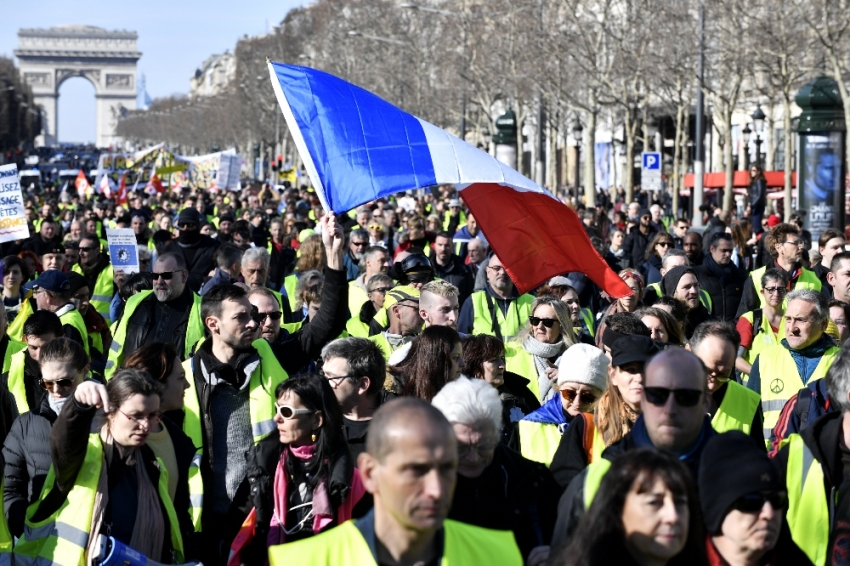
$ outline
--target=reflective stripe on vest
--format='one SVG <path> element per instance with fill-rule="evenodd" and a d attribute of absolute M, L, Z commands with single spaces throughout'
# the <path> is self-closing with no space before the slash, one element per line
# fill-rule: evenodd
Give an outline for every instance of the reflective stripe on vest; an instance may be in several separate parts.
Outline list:
<path fill-rule="evenodd" d="M 249 409 L 253 439 L 255 444 L 275 429 L 274 417 L 277 410 L 275 404 L 277 400 L 274 395 L 277 386 L 288 378 L 288 374 L 279 363 L 266 339 L 254 340 L 253 345 L 260 357 L 260 362 L 251 375 L 249 386 Z M 184 415 L 183 430 L 196 446 L 196 453 L 189 470 L 189 485 L 191 504 L 190 512 L 196 531 L 201 531 L 201 525 L 204 487 L 200 467 L 204 448 L 204 437 L 201 422 L 200 399 L 194 376 L 194 356 L 182 363 L 190 386 L 184 394 Z"/>
<path fill-rule="evenodd" d="M 73 487 L 58 510 L 49 517 L 38 523 L 34 523 L 30 520 L 40 507 L 37 503 L 28 507 L 23 534 L 14 549 L 15 565 L 40 566 L 50 565 L 63 566 L 81 566 L 88 563 L 86 556 L 98 484 L 103 463 L 103 448 L 99 433 L 89 435 L 84 462 L 80 468 Z M 160 470 L 158 493 L 169 520 L 171 541 L 178 563 L 183 561 L 183 544 L 176 513 L 167 490 L 168 472 L 161 460 L 157 459 Z M 55 482 L 55 470 L 51 465 L 38 503 L 43 502 L 51 492 Z"/>
<path fill-rule="evenodd" d="M 755 415 L 760 403 L 760 395 L 748 389 L 734 381 L 729 381 L 726 392 L 722 401 L 711 421 L 712 426 L 716 432 L 721 433 L 733 430 L 739 430 L 749 435 Z"/>
<path fill-rule="evenodd" d="M 95 309 L 106 321 L 108 326 L 111 322 L 109 315 L 110 306 L 115 291 L 114 286 L 114 269 L 111 263 L 99 272 L 92 294 L 90 303 Z M 72 271 L 84 276 L 82 269 L 79 265 L 74 265 Z"/>
<path fill-rule="evenodd" d="M 87 356 L 90 356 L 90 349 L 87 329 L 84 322 L 81 314 L 75 308 L 59 316 L 62 326 L 68 325 L 72 326 L 80 333 L 82 340 L 82 345 Z"/>
<path fill-rule="evenodd" d="M 312 566 L 378 566 L 368 544 L 353 520 L 314 536 L 290 543 L 268 547 L 269 566 L 289 566 L 297 564 L 308 564 Z M 447 519 L 443 522 L 444 534 L 444 549 L 439 561 L 440 566 L 496 565 L 503 566 L 519 566 L 524 563 L 512 533 L 478 527 Z"/>
<path fill-rule="evenodd" d="M 505 349 L 505 357 L 506 363 L 505 370 L 512 372 L 529 380 L 527 387 L 535 396 L 540 402 L 540 389 L 537 372 L 532 355 L 525 351 L 521 344 L 515 343 L 509 343 Z"/>
<path fill-rule="evenodd" d="M 492 298 L 493 305 L 497 315 L 497 324 L 499 328 L 504 342 L 515 336 L 526 323 L 530 315 L 531 305 L 535 298 L 530 295 L 525 294 L 509 302 L 506 317 L 496 299 Z M 474 316 L 472 334 L 481 334 L 496 335 L 493 331 L 491 316 L 487 303 L 487 290 L 475 291 L 471 296 Z"/>
<path fill-rule="evenodd" d="M 802 271 L 794 283 L 793 290 L 811 289 L 820 292 L 822 288 L 822 283 L 815 273 L 802 267 Z M 759 300 L 759 308 L 764 308 L 766 303 L 763 295 L 757 291 L 762 288 L 761 280 L 768 266 L 764 266 L 751 272 L 750 277 Z M 787 304 L 787 296 L 783 303 L 783 311 Z"/>
<path fill-rule="evenodd" d="M 25 381 L 25 351 L 20 351 L 13 355 L 11 361 L 7 379 L 7 388 L 12 395 L 16 403 L 17 408 L 20 415 L 30 410 L 26 396 Z"/>
<path fill-rule="evenodd" d="M 824 476 L 821 464 L 815 458 L 813 454 L 800 435 L 792 434 L 784 441 L 789 444 L 786 477 L 786 487 L 788 495 L 788 510 L 786 515 L 792 539 L 815 565 L 825 565 L 827 560 L 830 523 L 828 498 L 824 485 Z"/>
<path fill-rule="evenodd" d="M 771 432 L 777 423 L 782 409 L 787 401 L 795 394 L 806 386 L 799 375 L 795 361 L 788 350 L 783 345 L 775 345 L 766 347 L 761 353 L 758 359 L 759 371 L 761 378 L 761 392 L 762 408 L 764 415 L 764 439 L 769 441 Z M 828 370 L 840 351 L 839 347 L 829 347 L 821 358 L 810 378 L 809 382 L 825 377 Z"/>
<path fill-rule="evenodd" d="M 118 367 L 123 364 L 124 356 L 124 344 L 126 340 L 127 328 L 129 321 L 141 302 L 153 294 L 153 290 L 145 290 L 131 296 L 127 301 L 124 312 L 114 334 L 109 353 L 104 373 L 107 380 L 111 379 Z M 181 356 L 184 360 L 191 356 L 193 346 L 204 338 L 204 326 L 202 322 L 200 313 L 201 299 L 196 293 L 192 293 L 193 302 L 189 315 L 186 330 L 184 351 Z"/>
<path fill-rule="evenodd" d="M 586 472 L 584 486 L 584 502 L 585 510 L 589 508 L 600 486 L 602 479 L 611 467 L 611 462 L 605 458 L 601 458 L 592 463 L 586 468 Z"/>
<path fill-rule="evenodd" d="M 520 420 L 518 425 L 521 453 L 527 459 L 549 466 L 560 443 L 562 436 L 558 425 L 524 420 Z"/>

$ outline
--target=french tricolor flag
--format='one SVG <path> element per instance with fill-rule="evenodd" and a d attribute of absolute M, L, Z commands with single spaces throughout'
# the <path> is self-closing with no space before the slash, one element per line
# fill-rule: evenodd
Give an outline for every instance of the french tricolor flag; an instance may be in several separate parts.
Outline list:
<path fill-rule="evenodd" d="M 520 292 L 527 292 L 553 276 L 572 271 L 582 271 L 612 297 L 630 296 L 631 291 L 594 250 L 576 214 L 543 188 L 489 155 L 443 130 L 400 109 L 369 92 L 330 74 L 312 68 L 269 62 L 270 77 L 279 104 L 317 194 L 325 209 L 340 214 L 368 202 L 400 192 L 443 184 L 453 184 L 475 217 Z"/>

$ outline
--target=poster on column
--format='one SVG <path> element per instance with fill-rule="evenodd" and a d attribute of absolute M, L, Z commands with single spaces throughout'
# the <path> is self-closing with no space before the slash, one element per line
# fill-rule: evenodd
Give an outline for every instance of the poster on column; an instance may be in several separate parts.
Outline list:
<path fill-rule="evenodd" d="M 840 208 L 844 200 L 842 163 L 843 149 L 843 132 L 824 132 L 801 135 L 798 174 L 798 185 L 801 189 L 798 208 L 807 211 L 805 226 L 811 233 L 813 241 L 817 241 L 821 233 L 829 228 L 844 228 L 836 225 L 841 222 Z"/>
<path fill-rule="evenodd" d="M 0 243 L 9 241 L 27 239 L 30 235 L 23 203 L 23 199 L 16 164 L 0 166 Z"/>
<path fill-rule="evenodd" d="M 107 235 L 108 247 L 110 259 L 114 269 L 124 272 L 125 274 L 136 273 L 140 272 L 136 237 L 132 228 L 123 228 L 121 229 L 106 229 Z"/>

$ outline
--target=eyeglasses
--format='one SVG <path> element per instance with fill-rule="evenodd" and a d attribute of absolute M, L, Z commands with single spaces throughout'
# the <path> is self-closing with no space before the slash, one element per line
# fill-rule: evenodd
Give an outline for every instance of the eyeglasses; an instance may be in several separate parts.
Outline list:
<path fill-rule="evenodd" d="M 280 320 L 282 316 L 282 311 L 272 311 L 274 312 L 261 313 L 257 313 L 251 317 L 259 324 L 263 324 L 267 317 L 273 322 L 276 322 Z"/>
<path fill-rule="evenodd" d="M 596 397 L 593 393 L 586 391 L 579 394 L 577 391 L 570 389 L 564 389 L 560 391 L 560 393 L 563 399 L 572 404 L 577 396 L 578 396 L 580 404 L 589 405 L 596 401 Z"/>
<path fill-rule="evenodd" d="M 463 458 L 469 455 L 473 452 L 476 452 L 480 457 L 485 457 L 496 448 L 496 443 L 473 444 L 469 444 L 458 442 L 458 457 Z"/>
<path fill-rule="evenodd" d="M 309 414 L 313 412 L 309 409 L 297 409 L 289 405 L 282 405 L 275 402 L 277 413 L 281 418 L 285 420 L 289 420 L 294 418 L 298 415 L 303 414 Z"/>
<path fill-rule="evenodd" d="M 358 247 L 366 246 L 367 244 L 368 243 L 364 241 L 362 242 L 351 241 L 351 245 Z"/>
<path fill-rule="evenodd" d="M 53 381 L 46 381 L 42 379 L 39 384 L 45 389 L 49 391 L 53 390 L 55 388 L 65 389 L 73 386 L 74 380 L 72 379 L 61 379 Z"/>
<path fill-rule="evenodd" d="M 197 229 L 198 227 L 199 226 L 195 223 L 188 222 L 184 223 L 178 224 L 178 229 L 191 231 Z"/>
<path fill-rule="evenodd" d="M 91 247 L 86 247 L 80 246 L 78 249 L 79 252 L 83 252 L 85 253 L 96 250 L 99 248 L 93 246 Z"/>
<path fill-rule="evenodd" d="M 528 318 L 532 327 L 535 327 L 542 323 L 544 327 L 549 328 L 553 328 L 554 324 L 560 322 L 556 319 L 548 318 L 541 318 L 532 316 Z"/>
<path fill-rule="evenodd" d="M 785 244 L 789 244 L 793 246 L 801 247 L 805 245 L 805 242 L 802 240 L 796 240 L 792 241 L 786 241 L 782 243 Z"/>
<path fill-rule="evenodd" d="M 369 292 L 374 292 L 382 294 L 386 294 L 388 291 L 392 289 L 392 287 L 379 287 L 381 288 L 376 288 Z"/>
<path fill-rule="evenodd" d="M 148 427 L 159 422 L 161 418 L 161 413 L 159 412 L 150 415 L 146 417 L 131 416 L 125 413 L 119 409 L 116 410 L 123 415 L 129 420 L 139 425 L 143 424 Z"/>
<path fill-rule="evenodd" d="M 401 306 L 410 308 L 419 309 L 419 304 L 413 305 L 402 303 L 398 302 L 400 303 L 396 303 L 397 306 Z"/>
<path fill-rule="evenodd" d="M 328 381 L 329 381 L 332 387 L 336 387 L 335 382 L 338 380 L 343 380 L 347 378 L 352 378 L 357 377 L 351 375 L 335 376 L 328 376 L 324 371 L 320 369 L 319 374 Z"/>
<path fill-rule="evenodd" d="M 156 273 L 156 272 L 152 273 L 153 279 L 155 281 L 161 278 L 167 281 L 171 280 L 174 274 L 182 272 L 184 270 L 176 270 L 172 271 Z"/>
<path fill-rule="evenodd" d="M 731 508 L 744 513 L 758 513 L 763 507 L 766 501 L 776 510 L 784 509 L 787 498 L 786 492 L 753 492 L 745 495 L 737 499 L 732 505 Z"/>
<path fill-rule="evenodd" d="M 764 287 L 763 289 L 765 293 L 770 294 L 778 294 L 783 295 L 787 293 L 787 288 L 780 286 L 774 287 Z"/>
<path fill-rule="evenodd" d="M 648 402 L 656 406 L 664 406 L 672 392 L 677 404 L 682 407 L 693 407 L 698 403 L 703 393 L 701 390 L 689 389 L 672 389 L 661 387 L 644 387 L 644 393 Z"/>

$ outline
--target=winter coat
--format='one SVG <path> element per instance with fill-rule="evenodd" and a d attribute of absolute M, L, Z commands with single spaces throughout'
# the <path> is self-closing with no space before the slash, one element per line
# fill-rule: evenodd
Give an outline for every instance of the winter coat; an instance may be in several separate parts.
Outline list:
<path fill-rule="evenodd" d="M 623 248 L 630 260 L 629 266 L 635 268 L 641 265 L 644 261 L 647 246 L 657 232 L 651 226 L 648 233 L 644 234 L 640 231 L 639 226 L 633 226 L 630 230 L 624 241 Z"/>
<path fill-rule="evenodd" d="M 706 255 L 703 264 L 694 268 L 700 284 L 700 288 L 706 291 L 712 299 L 712 308 L 711 315 L 720 320 L 727 322 L 733 322 L 737 319 L 736 315 L 743 293 L 743 289 L 748 277 L 745 271 L 730 263 L 726 270 L 715 262 L 711 255 Z"/>
<path fill-rule="evenodd" d="M 182 254 L 188 266 L 189 271 L 187 285 L 191 290 L 197 293 L 210 272 L 216 268 L 215 254 L 220 244 L 219 242 L 206 235 L 201 235 L 200 241 L 190 247 L 194 249 L 194 255 L 187 254 L 177 240 L 173 240 L 165 246 L 164 252 L 171 252 Z"/>

